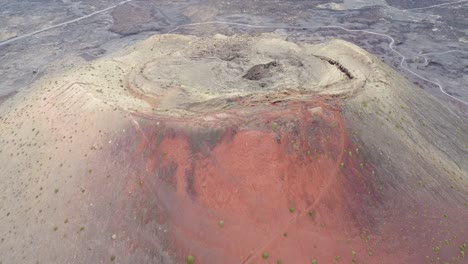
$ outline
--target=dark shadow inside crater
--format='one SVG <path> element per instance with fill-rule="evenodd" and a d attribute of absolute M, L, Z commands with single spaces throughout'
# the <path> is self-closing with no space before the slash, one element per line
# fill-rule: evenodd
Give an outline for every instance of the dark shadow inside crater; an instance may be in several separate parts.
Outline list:
<path fill-rule="evenodd" d="M 280 65 L 277 61 L 273 61 L 265 64 L 259 64 L 252 67 L 251 67 L 243 77 L 244 78 L 250 80 L 259 80 L 273 76 L 273 75 L 280 66 Z"/>

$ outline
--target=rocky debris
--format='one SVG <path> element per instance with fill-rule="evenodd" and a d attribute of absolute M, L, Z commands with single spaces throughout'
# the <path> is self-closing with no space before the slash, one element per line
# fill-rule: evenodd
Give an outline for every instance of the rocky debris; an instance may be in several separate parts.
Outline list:
<path fill-rule="evenodd" d="M 112 57 L 100 58 L 85 66 L 52 76 L 42 76 L 30 90 L 20 92 L 0 105 L 0 191 L 0 217 L 6 224 L 0 226 L 2 261 L 10 263 L 70 263 L 98 263 L 107 260 L 125 263 L 261 263 L 265 258 L 292 263 L 414 263 L 442 262 L 464 263 L 464 250 L 467 239 L 468 197 L 467 172 L 468 124 L 369 53 L 348 42 L 337 40 L 315 45 L 289 42 L 273 34 L 254 36 L 215 36 L 204 38 L 176 35 L 155 36 Z"/>
<path fill-rule="evenodd" d="M 264 78 L 269 77 L 273 74 L 273 70 L 280 66 L 278 62 L 274 61 L 264 64 L 259 64 L 254 66 L 248 70 L 246 74 L 242 76 L 244 78 L 250 80 L 260 80 Z"/>

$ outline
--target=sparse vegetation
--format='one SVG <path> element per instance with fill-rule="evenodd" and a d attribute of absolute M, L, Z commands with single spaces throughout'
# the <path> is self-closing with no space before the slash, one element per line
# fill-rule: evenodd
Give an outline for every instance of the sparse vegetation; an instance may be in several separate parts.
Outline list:
<path fill-rule="evenodd" d="M 273 121 L 271 128 L 272 126 L 272 130 L 276 130 L 278 127 L 278 123 L 274 122 Z"/>
<path fill-rule="evenodd" d="M 426 105 L 406 96 L 401 88 L 383 89 L 369 96 L 367 87 L 345 96 L 326 96 L 316 99 L 324 107 L 311 118 L 309 113 L 314 102 L 293 102 L 302 95 L 294 93 L 289 95 L 273 94 L 267 101 L 260 97 L 239 97 L 236 107 L 222 108 L 223 100 L 213 100 L 210 104 L 227 111 L 221 115 L 215 115 L 214 111 L 192 118 L 190 110 L 174 113 L 179 120 L 145 118 L 125 112 L 112 114 L 113 103 L 101 109 L 102 101 L 95 107 L 83 107 L 83 118 L 68 116 L 65 125 L 55 121 L 51 130 L 42 119 L 36 119 L 37 128 L 32 129 L 25 119 L 24 133 L 33 136 L 36 131 L 41 131 L 38 137 L 10 143 L 0 151 L 12 157 L 19 151 L 29 155 L 25 160 L 5 167 L 4 208 L 0 209 L 0 214 L 7 217 L 3 236 L 7 240 L 4 244 L 17 246 L 14 256 L 21 257 L 21 246 L 26 249 L 30 241 L 37 250 L 41 236 L 25 236 L 42 229 L 53 239 L 52 244 L 76 240 L 99 240 L 108 245 L 123 243 L 130 238 L 145 238 L 145 229 L 138 228 L 143 223 L 162 223 L 166 214 L 173 212 L 167 207 L 160 207 L 154 193 L 163 190 L 164 194 L 183 194 L 184 200 L 195 174 L 198 178 L 195 185 L 197 193 L 186 200 L 178 209 L 190 212 L 194 210 L 211 211 L 207 227 L 215 231 L 202 238 L 209 242 L 221 233 L 228 241 L 231 228 L 242 230 L 257 228 L 246 220 L 255 209 L 244 203 L 252 194 L 268 198 L 281 188 L 281 194 L 274 198 L 265 210 L 271 208 L 282 217 L 279 221 L 288 221 L 288 229 L 282 223 L 275 232 L 284 232 L 282 237 L 275 234 L 273 246 L 278 246 L 282 243 L 299 246 L 307 242 L 307 248 L 296 254 L 305 263 L 317 264 L 315 257 L 326 263 L 342 260 L 349 263 L 351 257 L 368 262 L 373 254 L 362 245 L 370 246 L 378 254 L 374 258 L 387 257 L 387 252 L 379 246 L 389 244 L 404 260 L 406 252 L 427 253 L 431 261 L 439 257 L 428 250 L 445 257 L 445 249 L 456 262 L 465 257 L 466 247 L 457 232 L 466 230 L 453 222 L 462 221 L 466 207 L 466 167 L 459 153 L 466 154 L 468 147 L 459 133 L 468 132 L 463 119 L 456 124 L 439 104 L 423 109 Z M 359 235 L 388 220 L 405 231 L 408 237 L 415 235 L 408 247 L 398 247 L 399 240 L 387 235 L 393 228 L 383 229 L 381 239 L 374 243 L 362 243 Z M 207 129 L 222 127 L 226 133 L 195 137 L 194 142 L 202 142 L 199 154 L 186 147 L 186 132 L 206 125 Z M 251 253 L 257 262 L 282 264 L 282 258 L 288 264 L 285 248 L 278 252 L 271 247 Z M 234 199 L 233 206 L 244 209 L 234 219 L 221 214 L 226 208 L 218 206 L 224 198 Z M 197 263 L 202 261 L 202 252 L 194 250 L 171 256 L 177 262 L 195 263 L 195 258 L 190 253 L 197 254 Z M 395 215 L 405 215 L 404 219 L 387 219 L 388 214 L 374 215 L 380 204 L 394 205 Z M 125 258 L 118 251 L 111 251 L 103 254 L 92 254 L 104 262 L 121 262 Z M 179 167 L 177 177 L 161 180 L 162 168 L 173 161 Z M 258 98 L 262 99 L 256 116 L 250 118 L 248 110 L 237 116 L 237 110 L 248 104 L 255 104 Z M 111 228 L 104 226 L 106 222 L 96 221 L 96 209 L 98 218 L 109 213 L 120 221 Z M 41 94 L 36 100 L 59 104 L 61 99 Z M 407 196 L 411 196 L 410 202 L 424 197 L 424 206 L 419 207 L 405 204 Z M 438 227 L 435 242 L 425 241 L 431 236 L 430 227 Z M 322 244 L 323 239 L 309 239 L 322 234 L 330 234 L 331 239 Z M 24 253 L 26 261 L 35 261 L 34 250 Z M 139 104 L 135 103 L 126 103 L 121 108 L 138 110 Z M 168 141 L 157 142 L 156 135 L 167 132 Z M 462 176 L 459 181 L 446 180 L 444 171 L 456 177 Z M 196 225 L 189 225 L 183 232 L 200 232 Z M 37 151 L 24 149 L 25 144 L 43 147 Z M 262 168 L 256 163 L 257 159 L 275 166 Z M 69 128 L 76 120 L 78 124 L 72 139 Z M 369 210 L 350 210 L 361 205 L 371 205 Z M 77 252 L 87 252 L 86 243 L 80 243 Z M 113 83 L 102 95 L 113 96 L 107 92 L 119 87 Z M 418 124 L 419 118 L 428 123 L 424 131 Z M 10 141 L 9 132 L 2 127 L 3 138 Z M 393 96 L 401 94 L 407 100 L 397 102 Z M 73 211 L 82 203 L 90 210 Z M 339 208 L 334 217 L 350 221 L 333 220 L 333 208 Z M 372 168 L 379 172 L 379 177 L 370 177 Z M 343 224 L 353 232 L 340 233 Z M 209 110 L 200 102 L 194 109 Z M 288 198 L 287 209 L 282 209 L 284 196 Z M 265 235 L 266 230 L 260 226 L 255 232 Z M 151 109 L 159 116 L 163 110 L 156 107 Z M 452 206 L 439 210 L 444 204 L 443 198 Z M 300 231 L 316 233 L 304 238 Z M 213 152 L 206 145 L 215 146 L 219 139 L 220 143 Z M 349 203 L 351 209 L 340 210 L 344 203 Z M 403 128 L 407 134 L 394 128 L 395 123 Z M 407 110 L 400 110 L 400 102 L 405 102 Z M 438 151 L 447 151 L 443 158 L 438 157 Z M 31 232 L 20 232 L 23 227 L 31 228 Z M 139 250 L 145 244 L 137 243 L 135 250 Z M 393 114 L 385 117 L 389 108 L 393 109 Z M 97 103 L 84 97 L 82 102 Z M 425 187 L 412 190 L 417 183 Z M 224 230 L 224 218 L 228 219 L 228 226 Z M 294 237 L 288 238 L 288 230 L 292 230 Z M 127 235 L 125 227 L 134 226 L 130 231 Z M 163 122 L 162 126 L 156 127 L 156 120 Z M 274 142 L 275 137 L 281 139 L 280 145 Z M 202 208 L 197 205 L 200 201 L 206 201 Z M 434 109 L 442 112 L 441 116 L 435 115 Z M 195 127 L 190 120 L 200 120 Z M 388 191 L 379 193 L 383 185 Z M 82 90 L 95 91 L 91 86 Z M 125 81 L 133 79 L 123 74 Z M 36 153 L 42 153 L 43 157 L 35 157 Z M 272 251 L 272 259 L 265 251 Z M 428 219 L 418 224 L 417 219 Z M 14 238 L 19 243 L 8 243 Z M 443 121 L 436 127 L 434 121 Z M 124 197 L 115 200 L 115 194 Z M 432 167 L 431 160 L 439 163 Z M 373 100 L 374 94 L 382 98 Z M 282 119 L 293 120 L 285 124 Z M 163 149 L 171 150 L 169 156 Z M 322 252 L 333 247 L 332 252 Z M 105 188 L 107 195 L 100 195 Z M 422 231 L 421 237 L 414 232 Z M 201 217 L 195 213 L 190 217 Z"/>
<path fill-rule="evenodd" d="M 467 244 L 466 243 L 462 244 L 460 247 L 459 245 L 460 251 L 460 255 L 463 259 L 465 256 L 465 251 L 467 248 Z"/>

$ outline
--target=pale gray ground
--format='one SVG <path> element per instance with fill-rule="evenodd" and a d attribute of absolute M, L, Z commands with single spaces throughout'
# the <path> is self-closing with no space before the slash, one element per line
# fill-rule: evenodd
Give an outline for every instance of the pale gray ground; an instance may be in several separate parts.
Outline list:
<path fill-rule="evenodd" d="M 114 8 L 83 19 L 5 44 L 7 40 L 82 17 L 123 2 L 115 1 L 26 1 L 16 2 L 0 0 L 0 9 L 0 50 L 0 97 L 21 89 L 26 89 L 30 83 L 45 73 L 64 69 L 98 58 L 151 35 L 168 32 L 178 25 L 197 22 L 220 21 L 282 27 L 292 26 L 307 27 L 307 30 L 267 29 L 215 24 L 181 28 L 180 32 L 198 35 L 220 33 L 229 35 L 246 32 L 266 32 L 277 31 L 287 35 L 290 39 L 316 43 L 331 38 L 341 38 L 355 43 L 380 57 L 386 62 L 396 67 L 422 88 L 444 100 L 454 102 L 457 108 L 464 104 L 443 94 L 437 86 L 421 80 L 400 67 L 400 58 L 388 48 L 389 38 L 361 32 L 351 32 L 336 28 L 309 28 L 324 26 L 340 26 L 350 29 L 360 29 L 388 35 L 395 39 L 395 49 L 407 58 L 405 65 L 422 76 L 440 83 L 447 94 L 464 102 L 468 102 L 468 88 L 463 76 L 468 74 L 468 21 L 465 15 L 468 11 L 468 3 L 464 1 L 401 1 L 389 0 L 361 1 L 357 0 L 335 1 L 220 1 L 152 1 L 134 0 L 126 2 Z"/>
<path fill-rule="evenodd" d="M 244 33 L 255 35 L 272 31 L 282 39 L 317 44 L 336 38 L 348 40 L 375 54 L 409 79 L 394 78 L 387 82 L 379 70 L 385 67 L 372 57 L 377 68 L 368 71 L 373 78 L 366 83 L 368 90 L 349 100 L 344 109 L 353 137 L 376 168 L 379 185 L 391 199 L 389 205 L 396 209 L 403 203 L 401 193 L 411 193 L 410 198 L 420 202 L 397 211 L 404 213 L 421 208 L 421 204 L 442 208 L 447 205 L 453 214 L 444 217 L 439 230 L 409 231 L 421 236 L 448 230 L 457 234 L 457 228 L 463 230 L 461 213 L 468 205 L 466 197 L 467 118 L 468 87 L 467 2 L 419 1 L 312 1 L 246 1 L 158 1 L 154 0 L 104 1 L 20 1 L 0 0 L 0 116 L 2 120 L 0 158 L 2 194 L 0 198 L 1 249 L 4 263 L 32 263 L 44 259 L 51 263 L 96 263 L 91 260 L 104 260 L 130 264 L 120 253 L 131 248 L 130 241 L 143 241 L 134 254 L 142 257 L 130 259 L 135 263 L 171 263 L 172 258 L 154 245 L 165 247 L 166 226 L 151 221 L 149 230 L 158 230 L 158 235 L 139 229 L 143 225 L 130 219 L 115 219 L 129 224 L 126 228 L 135 232 L 117 232 L 107 221 L 112 212 L 122 209 L 121 216 L 133 215 L 133 206 L 118 208 L 124 198 L 117 190 L 126 184 L 128 167 L 129 145 L 137 143 L 125 124 L 140 124 L 122 109 L 134 106 L 120 104 L 124 98 L 115 68 L 96 76 L 91 66 L 100 64 L 100 57 L 118 58 L 123 49 L 152 35 L 170 32 L 210 37 L 217 33 L 229 36 Z M 146 93 L 156 93 L 142 76 L 154 76 L 164 65 L 152 63 L 132 80 Z M 232 57 L 235 66 L 246 70 L 257 65 L 274 62 L 276 58 L 251 57 L 256 60 L 244 62 L 241 58 Z M 116 81 L 104 87 L 58 81 L 73 77 L 74 73 L 81 82 L 102 78 Z M 5 103 L 6 99 L 19 90 L 28 90 L 37 79 L 43 90 L 30 90 Z M 294 59 L 270 71 L 281 74 L 288 67 L 296 72 Z M 229 85 L 228 73 L 221 78 L 209 77 L 222 86 Z M 175 79 L 185 86 L 183 78 L 193 67 L 188 66 Z M 119 135 L 127 133 L 132 140 L 115 144 Z M 341 80 L 342 74 L 333 69 L 331 80 Z M 440 222 L 432 216 L 443 213 L 431 211 L 426 220 Z M 323 76 L 309 76 L 311 82 L 320 83 Z M 401 229 L 394 237 L 406 236 L 408 230 Z M 350 63 L 345 65 L 351 72 L 359 67 Z M 232 59 L 217 53 L 215 60 Z M 99 201 L 90 196 L 92 192 L 101 194 Z M 196 88 L 207 88 L 202 78 Z M 407 219 L 394 215 L 398 222 L 405 223 Z M 262 78 L 252 70 L 251 79 Z M 56 79 L 40 78 L 46 75 L 55 75 Z M 212 58 L 205 56 L 203 64 L 207 64 Z M 89 70 L 87 78 L 83 78 L 83 70 Z M 440 83 L 440 87 L 420 78 Z M 425 93 L 435 95 L 437 99 L 430 99 Z M 78 70 L 60 76 L 73 68 Z M 314 65 L 325 64 L 315 59 Z M 182 58 L 187 65 L 194 62 Z M 274 87 L 267 82 L 263 88 Z M 206 97 L 212 91 L 203 91 Z M 245 81 L 245 88 L 252 83 Z M 397 76 L 392 70 L 390 76 Z"/>

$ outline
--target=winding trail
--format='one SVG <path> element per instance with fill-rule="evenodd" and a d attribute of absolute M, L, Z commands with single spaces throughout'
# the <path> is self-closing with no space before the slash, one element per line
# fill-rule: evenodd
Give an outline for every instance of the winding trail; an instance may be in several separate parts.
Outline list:
<path fill-rule="evenodd" d="M 315 26 L 311 27 L 303 26 L 288 26 L 266 25 L 254 25 L 241 23 L 218 21 L 211 21 L 207 22 L 193 23 L 188 24 L 180 25 L 164 34 L 169 34 L 175 32 L 181 28 L 188 27 L 211 24 L 221 24 L 251 28 L 276 29 L 303 30 L 331 29 L 338 29 L 343 30 L 349 32 L 359 32 L 382 37 L 386 38 L 390 40 L 389 47 L 391 51 L 400 57 L 400 67 L 420 79 L 430 83 L 436 85 L 443 94 L 467 106 L 468 106 L 468 102 L 462 100 L 453 96 L 446 92 L 444 88 L 438 81 L 429 79 L 424 77 L 410 69 L 405 65 L 407 57 L 405 56 L 394 48 L 395 39 L 388 35 L 381 33 L 370 31 L 369 30 L 351 29 L 339 26 Z"/>
<path fill-rule="evenodd" d="M 342 162 L 345 151 L 346 141 L 346 129 L 343 123 L 338 123 L 340 134 L 339 140 L 340 150 L 339 158 L 336 161 L 336 165 L 332 168 L 334 172 L 330 175 L 334 175 L 328 179 L 325 183 L 323 188 L 318 192 L 317 196 L 312 204 L 306 208 L 303 212 L 299 212 L 299 214 L 294 216 L 290 221 L 270 238 L 267 242 L 256 249 L 253 254 L 248 255 L 242 262 L 241 264 L 245 264 L 250 263 L 255 256 L 260 256 L 262 252 L 266 249 L 276 240 L 280 237 L 288 230 L 290 229 L 292 225 L 297 223 L 298 219 L 304 216 L 311 211 L 315 211 L 317 204 L 322 201 L 323 196 L 330 192 L 334 184 L 337 180 L 340 172 L 340 163 Z"/>
<path fill-rule="evenodd" d="M 450 95 L 437 80 L 431 80 L 425 77 L 424 77 L 410 69 L 405 65 L 407 58 L 401 53 L 394 49 L 395 40 L 389 35 L 367 30 L 355 29 L 351 29 L 340 26 L 315 26 L 311 27 L 297 26 L 260 25 L 256 25 L 240 23 L 220 21 L 207 21 L 209 22 L 190 23 L 177 26 L 173 29 L 163 34 L 169 34 L 182 28 L 202 25 L 215 24 L 220 24 L 252 28 L 275 29 L 306 30 L 329 29 L 338 29 L 350 32 L 359 32 L 382 37 L 386 38 L 390 40 L 389 47 L 391 51 L 400 57 L 400 67 L 420 79 L 437 86 L 442 93 L 452 99 L 467 106 L 468 106 L 468 102 Z M 32 36 L 43 32 L 77 22 L 113 9 L 121 5 L 131 2 L 132 0 L 125 0 L 107 8 L 89 14 L 63 23 L 41 29 L 27 34 L 4 41 L 0 43 L 0 47 Z M 419 10 L 454 4 L 468 2 L 468 0 L 461 0 L 461 1 L 446 3 L 424 7 L 401 10 L 402 11 Z"/>
<path fill-rule="evenodd" d="M 407 57 L 394 48 L 395 39 L 389 35 L 362 29 L 351 29 L 340 26 L 290 26 L 268 25 L 256 25 L 241 23 L 218 21 L 210 21 L 208 22 L 192 23 L 180 25 L 163 34 L 169 34 L 177 31 L 183 28 L 199 26 L 212 24 L 233 26 L 249 28 L 266 29 L 306 30 L 312 30 L 329 29 L 342 30 L 348 32 L 357 32 L 385 38 L 390 41 L 388 45 L 389 49 L 400 58 L 399 66 L 411 74 L 420 79 L 437 86 L 442 93 L 452 99 L 468 107 L 468 102 L 464 101 L 449 94 L 437 80 L 432 80 L 422 76 L 409 68 L 406 63 Z M 0 43 L 0 47 L 25 39 L 43 32 L 71 24 L 111 10 L 119 6 L 134 1 L 132 0 L 126 0 L 112 6 L 72 20 L 48 27 L 17 37 L 1 42 Z M 468 2 L 468 0 L 454 2 L 441 4 L 426 7 L 407 9 L 401 11 L 420 10 L 443 6 L 459 3 Z M 449 50 L 442 52 L 435 52 L 420 54 L 420 56 L 426 56 L 456 52 L 468 53 L 468 52 L 459 50 Z M 274 235 L 269 242 L 258 249 L 255 255 L 257 255 L 273 241 L 276 237 L 280 236 L 282 232 Z M 141 131 L 140 127 L 137 121 L 131 117 L 136 129 Z M 298 217 L 294 217 L 285 228 L 286 229 L 296 221 Z M 32 78 L 30 82 L 34 81 L 39 72 L 39 68 Z M 245 262 L 249 262 L 253 257 L 248 257 Z M 314 203 L 310 208 L 314 207 L 316 203 Z M 329 188 L 330 182 L 325 189 Z"/>
<path fill-rule="evenodd" d="M 468 51 L 460 50 L 446 50 L 448 51 L 438 52 L 434 52 L 424 53 L 420 54 L 420 56 L 435 55 L 440 55 L 444 54 L 457 52 L 462 53 L 468 54 Z"/>
<path fill-rule="evenodd" d="M 61 23 L 51 26 L 32 32 L 16 37 L 10 39 L 2 42 L 0 42 L 0 47 L 22 39 L 24 39 L 43 32 L 53 29 L 71 24 L 85 19 L 102 13 L 106 12 L 126 3 L 133 1 L 134 0 L 126 0 L 106 8 L 89 14 L 84 16 Z"/>
<path fill-rule="evenodd" d="M 460 0 L 462 1 L 451 2 L 439 4 L 424 7 L 414 8 L 406 9 L 400 11 L 404 11 L 421 10 L 428 9 L 438 7 L 449 5 L 460 3 L 468 2 L 468 0 Z"/>
<path fill-rule="evenodd" d="M 427 64 L 430 56 L 447 54 L 452 53 L 457 53 L 468 54 L 468 51 L 460 50 L 450 50 L 438 52 L 419 53 L 416 53 L 408 49 L 406 49 L 407 52 L 412 54 L 412 56 L 411 57 L 407 57 L 407 60 L 413 58 L 417 58 L 421 57 L 425 59 L 424 63 L 425 65 Z"/>

